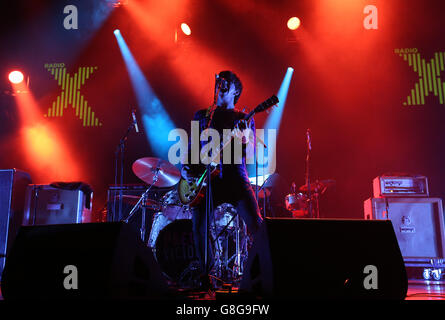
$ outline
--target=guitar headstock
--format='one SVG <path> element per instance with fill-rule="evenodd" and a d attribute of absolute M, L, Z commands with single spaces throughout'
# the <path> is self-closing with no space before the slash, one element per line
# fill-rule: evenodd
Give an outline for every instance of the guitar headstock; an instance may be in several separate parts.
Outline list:
<path fill-rule="evenodd" d="M 255 113 L 258 113 L 267 110 L 277 104 L 279 101 L 278 97 L 276 95 L 272 95 L 272 96 L 257 106 L 254 110 Z"/>

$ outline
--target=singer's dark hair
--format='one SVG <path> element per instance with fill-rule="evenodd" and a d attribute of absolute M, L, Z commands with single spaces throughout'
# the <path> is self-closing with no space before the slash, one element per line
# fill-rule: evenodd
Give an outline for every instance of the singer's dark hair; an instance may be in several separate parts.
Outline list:
<path fill-rule="evenodd" d="M 229 83 L 229 86 L 231 82 L 232 83 L 234 84 L 236 90 L 238 90 L 238 94 L 234 99 L 234 104 L 236 104 L 241 94 L 243 87 L 241 81 L 237 75 L 231 71 L 222 71 L 219 73 L 219 77 L 222 78 L 226 79 Z"/>

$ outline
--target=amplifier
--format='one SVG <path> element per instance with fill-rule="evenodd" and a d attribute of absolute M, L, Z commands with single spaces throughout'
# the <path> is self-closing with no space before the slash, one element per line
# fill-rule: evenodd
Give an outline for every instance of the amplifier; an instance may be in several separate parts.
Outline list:
<path fill-rule="evenodd" d="M 442 201 L 440 198 L 369 198 L 364 203 L 364 218 L 370 220 L 383 220 L 388 219 L 392 221 L 394 229 L 404 261 L 406 266 L 430 266 L 433 261 L 443 263 L 445 256 L 445 244 L 444 221 Z"/>
<path fill-rule="evenodd" d="M 418 175 L 412 176 L 397 176 L 383 175 L 377 177 L 373 179 L 373 198 L 394 197 L 428 197 L 429 195 L 427 177 Z"/>
<path fill-rule="evenodd" d="M 88 193 L 78 189 L 73 190 L 56 187 L 49 185 L 42 185 L 32 184 L 27 187 L 25 202 L 25 207 L 23 221 L 23 225 L 41 225 L 64 224 L 81 223 L 92 222 L 92 192 Z"/>

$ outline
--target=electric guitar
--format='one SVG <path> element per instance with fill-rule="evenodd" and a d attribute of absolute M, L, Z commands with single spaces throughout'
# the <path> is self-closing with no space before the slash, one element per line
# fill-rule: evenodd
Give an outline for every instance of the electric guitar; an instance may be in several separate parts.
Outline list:
<path fill-rule="evenodd" d="M 210 166 L 208 166 L 200 176 L 191 178 L 189 182 L 183 178 L 179 181 L 178 190 L 179 198 L 182 204 L 191 206 L 195 206 L 199 204 L 205 196 L 205 192 L 208 178 L 208 172 L 210 169 L 210 175 L 211 179 L 219 173 L 219 163 L 215 163 L 214 160 L 218 158 L 226 147 L 230 145 L 234 135 L 234 130 L 232 130 L 231 138 L 220 146 L 219 150 L 210 162 Z M 245 116 L 243 120 L 249 121 L 256 113 L 262 112 L 276 105 L 279 101 L 275 95 L 272 95 L 271 97 L 260 104 L 253 110 Z"/>

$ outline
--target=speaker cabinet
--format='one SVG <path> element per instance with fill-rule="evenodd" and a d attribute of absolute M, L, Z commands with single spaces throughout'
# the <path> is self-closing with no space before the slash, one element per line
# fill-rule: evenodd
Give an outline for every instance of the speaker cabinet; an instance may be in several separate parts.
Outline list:
<path fill-rule="evenodd" d="M 11 245 L 22 222 L 26 187 L 31 181 L 30 175 L 28 173 L 15 169 L 8 169 L 6 170 L 0 170 L 0 279 L 5 263 L 5 258 L 11 247 Z"/>
<path fill-rule="evenodd" d="M 262 226 L 255 236 L 253 245 L 249 253 L 246 270 L 240 288 L 240 292 L 258 297 L 315 299 L 313 298 L 342 299 L 404 299 L 407 291 L 407 276 L 403 261 L 392 226 L 390 221 L 311 219 L 266 218 Z"/>
<path fill-rule="evenodd" d="M 411 266 L 417 265 L 422 266 L 431 266 L 430 260 L 441 260 L 445 259 L 445 240 L 444 221 L 442 201 L 440 198 L 369 198 L 364 203 L 364 209 L 365 219 L 376 220 L 391 220 L 405 264 Z"/>
<path fill-rule="evenodd" d="M 142 244 L 137 235 L 128 224 L 119 222 L 114 223 L 96 223 L 63 225 L 25 226 L 21 227 L 6 262 L 1 285 L 3 295 L 6 300 L 23 298 L 30 299 L 99 298 L 140 299 L 144 298 L 157 299 L 163 298 L 167 292 L 167 284 L 160 270 L 153 257 L 151 250 Z M 77 289 L 65 286 L 67 282 L 72 284 L 77 283 Z M 67 268 L 75 267 L 75 273 L 67 273 Z"/>

